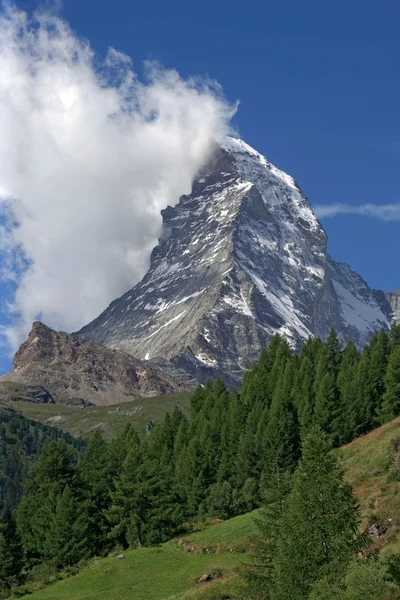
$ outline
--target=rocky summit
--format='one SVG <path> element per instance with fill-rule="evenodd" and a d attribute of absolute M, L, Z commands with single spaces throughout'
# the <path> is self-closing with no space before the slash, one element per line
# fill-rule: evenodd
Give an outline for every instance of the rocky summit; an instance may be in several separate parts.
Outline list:
<path fill-rule="evenodd" d="M 15 354 L 12 373 L 0 377 L 0 399 L 23 400 L 34 402 L 63 403 L 85 405 L 91 404 L 100 405 L 114 404 L 139 398 L 183 392 L 193 388 L 193 382 L 180 378 L 177 369 L 172 375 L 156 367 L 150 362 L 143 362 L 126 353 L 103 347 L 91 342 L 87 342 L 63 332 L 56 332 L 40 322 L 35 322 L 28 338 Z"/>
<path fill-rule="evenodd" d="M 145 360 L 161 357 L 184 369 L 201 381 L 220 375 L 230 384 L 238 383 L 247 365 L 256 360 L 261 348 L 267 344 L 273 334 L 280 333 L 297 349 L 310 336 L 326 337 L 331 326 L 335 327 L 343 341 L 353 339 L 359 347 L 363 346 L 377 329 L 388 327 L 393 315 L 394 300 L 381 291 L 372 290 L 348 265 L 337 263 L 327 255 L 327 237 L 304 194 L 294 180 L 241 140 L 226 138 L 216 149 L 214 157 L 194 181 L 191 195 L 181 197 L 177 205 L 163 210 L 163 229 L 159 243 L 152 253 L 149 271 L 139 283 L 109 306 L 102 314 L 78 333 L 81 338 L 119 349 Z"/>

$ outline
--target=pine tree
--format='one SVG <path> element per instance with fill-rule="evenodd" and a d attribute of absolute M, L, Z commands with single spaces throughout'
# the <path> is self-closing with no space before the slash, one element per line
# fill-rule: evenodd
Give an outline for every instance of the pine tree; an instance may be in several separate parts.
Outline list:
<path fill-rule="evenodd" d="M 258 400 L 265 404 L 270 404 L 272 398 L 269 379 L 277 356 L 278 351 L 282 343 L 286 344 L 279 335 L 274 335 L 269 342 L 268 349 L 264 348 L 262 349 L 256 365 L 251 371 L 246 372 L 241 389 L 241 395 L 245 404 L 250 407 L 254 405 Z"/>
<path fill-rule="evenodd" d="M 312 425 L 314 416 L 315 395 L 314 390 L 315 367 L 310 357 L 306 355 L 302 358 L 296 375 L 293 392 L 293 400 L 298 412 L 298 416 L 301 429 L 305 431 Z"/>
<path fill-rule="evenodd" d="M 280 535 L 282 514 L 285 499 L 290 490 L 292 476 L 286 468 L 283 472 L 278 466 L 269 466 L 268 472 L 264 472 L 262 485 L 263 503 L 259 515 L 255 520 L 258 531 L 251 548 L 252 562 L 242 569 L 242 575 L 246 583 L 246 592 L 245 596 L 257 600 L 274 600 L 273 592 L 276 575 L 275 559 Z"/>
<path fill-rule="evenodd" d="M 313 585 L 320 578 L 340 574 L 365 543 L 365 536 L 358 535 L 359 512 L 356 508 L 351 488 L 344 480 L 344 476 L 337 459 L 331 452 L 331 443 L 327 435 L 319 429 L 315 429 L 306 436 L 302 449 L 302 459 L 294 475 L 293 486 L 283 507 L 276 551 L 273 600 L 306 600 Z"/>
<path fill-rule="evenodd" d="M 50 533 L 53 526 L 53 515 L 58 502 L 66 486 L 71 490 L 78 491 L 82 485 L 77 481 L 76 462 L 76 456 L 73 450 L 62 440 L 57 442 L 53 441 L 45 446 L 38 462 L 32 470 L 31 478 L 27 486 L 27 493 L 19 505 L 16 518 L 19 532 L 27 552 L 27 557 L 30 564 L 44 561 L 49 562 L 53 559 L 53 547 Z"/>
<path fill-rule="evenodd" d="M 178 524 L 182 522 L 183 514 L 181 508 L 169 470 L 161 467 L 156 460 L 132 452 L 127 458 L 120 478 L 116 483 L 116 490 L 112 495 L 113 503 L 109 511 L 110 522 L 114 525 L 110 536 L 124 547 L 135 547 L 143 544 L 150 545 L 165 541 L 173 535 Z"/>
<path fill-rule="evenodd" d="M 299 426 L 296 410 L 291 399 L 291 393 L 293 382 L 293 370 L 291 361 L 287 360 L 284 371 L 281 374 L 274 391 L 268 422 L 265 433 L 265 451 L 263 463 L 263 468 L 269 464 L 282 470 L 287 469 L 291 470 L 295 467 L 300 455 L 299 442 L 300 444 Z"/>
<path fill-rule="evenodd" d="M 358 372 L 355 381 L 356 385 L 355 400 L 351 408 L 350 421 L 353 427 L 353 437 L 363 434 L 373 429 L 378 423 L 377 415 L 380 411 L 382 401 L 385 388 L 384 379 L 390 348 L 389 339 L 386 331 L 381 331 L 374 336 L 369 346 L 364 347 L 358 367 Z"/>
<path fill-rule="evenodd" d="M 91 547 L 94 554 L 100 554 L 109 549 L 110 547 L 107 537 L 109 525 L 106 516 L 106 512 L 110 506 L 111 502 L 111 492 L 113 489 L 113 478 L 115 474 L 113 470 L 112 459 L 109 446 L 104 440 L 101 433 L 96 430 L 86 450 L 85 455 L 79 466 L 79 470 L 82 483 L 82 489 L 85 499 L 85 508 L 88 521 L 88 535 L 90 538 Z"/>
<path fill-rule="evenodd" d="M 72 485 L 76 473 L 75 468 L 77 460 L 77 456 L 73 449 L 62 440 L 57 441 L 52 441 L 44 447 L 39 460 L 34 468 L 33 473 L 32 485 L 28 487 L 36 488 L 36 486 L 43 487 L 49 484 L 55 484 L 59 485 L 63 488 L 67 484 Z"/>
<path fill-rule="evenodd" d="M 137 432 L 131 423 L 128 423 L 119 435 L 112 441 L 110 448 L 110 452 L 111 468 L 114 475 L 114 479 L 116 479 L 121 471 L 124 461 L 132 449 L 136 449 L 140 441 Z"/>
<path fill-rule="evenodd" d="M 337 336 L 337 333 L 334 328 L 331 328 L 328 337 L 320 351 L 318 357 L 316 376 L 316 384 L 317 388 L 326 373 L 330 373 L 336 377 L 338 373 L 341 359 L 341 344 Z"/>
<path fill-rule="evenodd" d="M 192 418 L 201 411 L 202 408 L 207 395 L 208 389 L 204 387 L 199 384 L 196 389 L 193 393 L 190 398 L 190 410 Z"/>
<path fill-rule="evenodd" d="M 385 392 L 383 396 L 382 408 L 379 410 L 378 417 L 382 424 L 393 419 L 400 414 L 400 346 L 396 346 L 391 353 L 385 377 Z"/>
<path fill-rule="evenodd" d="M 130 451 L 124 460 L 120 471 L 114 482 L 114 488 L 111 492 L 111 504 L 106 514 L 111 529 L 109 534 L 111 539 L 116 543 L 125 548 L 136 545 L 141 542 L 136 531 L 133 517 L 135 506 L 134 500 L 137 486 L 138 475 L 138 471 L 143 459 L 139 438 L 135 436 L 135 444 L 130 444 Z"/>
<path fill-rule="evenodd" d="M 90 541 L 87 531 L 88 527 L 87 515 L 77 500 L 73 495 L 68 485 L 66 485 L 62 493 L 58 496 L 53 514 L 51 516 L 50 526 L 46 534 L 46 550 L 48 560 L 58 568 L 73 565 L 77 563 L 82 559 L 89 556 L 92 552 L 89 545 Z"/>
<path fill-rule="evenodd" d="M 17 530 L 16 522 L 10 513 L 4 514 L 0 522 L 0 594 L 2 591 L 9 592 L 13 586 L 22 583 L 23 579 L 23 575 L 22 571 L 25 563 L 24 551 L 21 538 Z"/>
<path fill-rule="evenodd" d="M 275 389 L 282 374 L 285 370 L 286 364 L 290 359 L 291 356 L 289 344 L 282 338 L 277 339 L 277 346 L 274 361 L 268 377 L 268 395 L 272 400 Z"/>
<path fill-rule="evenodd" d="M 335 374 L 328 371 L 322 378 L 317 389 L 314 411 L 314 423 L 327 433 L 331 434 L 333 441 L 337 441 L 338 433 L 335 426 L 337 422 L 337 418 L 340 410 L 340 397 L 338 388 L 336 382 Z"/>
<path fill-rule="evenodd" d="M 258 401 L 253 407 L 247 417 L 246 423 L 238 440 L 235 444 L 237 448 L 237 453 L 235 461 L 235 477 L 234 482 L 237 488 L 241 488 L 247 479 L 255 477 L 256 479 L 260 474 L 260 458 L 256 441 L 256 435 L 259 423 L 264 411 L 262 402 Z"/>
<path fill-rule="evenodd" d="M 342 445 L 349 442 L 353 439 L 357 424 L 357 407 L 356 409 L 357 391 L 356 378 L 359 358 L 359 354 L 354 343 L 355 342 L 349 341 L 342 354 L 342 359 L 337 381 L 340 397 L 340 408 L 337 416 L 335 425 L 337 433 L 338 444 Z"/>
<path fill-rule="evenodd" d="M 215 484 L 210 488 L 207 500 L 207 511 L 210 516 L 217 517 L 223 519 L 228 519 L 234 515 L 232 496 L 232 485 L 227 481 Z"/>

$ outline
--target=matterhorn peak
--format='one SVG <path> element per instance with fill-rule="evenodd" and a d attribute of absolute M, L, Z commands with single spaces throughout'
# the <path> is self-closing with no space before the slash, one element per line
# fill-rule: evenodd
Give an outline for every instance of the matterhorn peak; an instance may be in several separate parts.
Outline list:
<path fill-rule="evenodd" d="M 228 383 L 238 383 L 247 365 L 256 359 L 262 347 L 267 345 L 272 335 L 279 333 L 287 339 L 293 348 L 299 348 L 309 336 L 326 337 L 332 325 L 344 341 L 352 337 L 360 347 L 367 342 L 377 328 L 388 327 L 391 312 L 390 303 L 383 293 L 371 290 L 363 279 L 346 266 L 338 264 L 327 256 L 327 238 L 306 197 L 293 179 L 240 139 L 226 137 L 219 144 L 214 155 L 193 183 L 191 194 L 180 198 L 177 204 L 162 211 L 163 233 L 151 256 L 150 269 L 141 281 L 120 298 L 116 300 L 96 319 L 77 333 L 84 338 L 126 351 L 142 359 L 164 358 L 183 368 L 201 381 L 220 374 Z"/>

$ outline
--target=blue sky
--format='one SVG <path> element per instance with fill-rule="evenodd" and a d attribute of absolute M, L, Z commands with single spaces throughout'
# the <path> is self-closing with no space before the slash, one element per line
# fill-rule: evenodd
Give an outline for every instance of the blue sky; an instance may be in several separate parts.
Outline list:
<path fill-rule="evenodd" d="M 132 57 L 135 70 L 140 73 L 143 60 L 155 59 L 168 68 L 176 68 L 183 77 L 196 74 L 207 74 L 219 82 L 229 100 L 241 100 L 234 122 L 241 137 L 294 177 L 313 204 L 382 205 L 400 202 L 397 177 L 400 152 L 400 81 L 398 75 L 400 3 L 393 1 L 378 2 L 369 0 L 347 2 L 295 1 L 259 1 L 239 2 L 223 0 L 194 3 L 182 0 L 144 2 L 88 0 L 67 0 L 60 12 L 77 34 L 88 39 L 93 49 L 103 55 L 110 45 Z M 329 237 L 329 251 L 336 260 L 347 262 L 373 287 L 388 290 L 400 288 L 400 270 L 396 261 L 400 221 L 383 221 L 376 218 L 347 214 L 321 220 Z M 40 4 L 31 0 L 16 3 L 27 11 Z M 10 366 L 4 356 L 0 361 L 0 373 Z M 4 299 L 7 295 L 4 287 L 0 287 L 0 294 Z"/>

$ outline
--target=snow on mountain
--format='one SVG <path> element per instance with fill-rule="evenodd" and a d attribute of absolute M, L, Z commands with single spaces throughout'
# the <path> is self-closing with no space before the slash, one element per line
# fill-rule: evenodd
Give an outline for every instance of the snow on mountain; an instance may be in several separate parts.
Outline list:
<path fill-rule="evenodd" d="M 226 138 L 216 150 L 214 157 L 198 176 L 190 195 L 181 197 L 177 205 L 163 210 L 163 231 L 158 246 L 152 251 L 150 269 L 141 282 L 109 306 L 98 318 L 78 332 L 80 336 L 108 346 L 121 349 L 143 359 L 162 357 L 183 368 L 203 382 L 209 376 L 221 375 L 230 383 L 238 383 L 246 365 L 256 359 L 261 349 L 276 331 L 286 337 L 293 347 L 299 347 L 309 335 L 326 337 L 332 325 L 344 341 L 351 338 L 361 347 L 377 329 L 388 326 L 393 311 L 385 294 L 372 289 L 346 265 L 338 264 L 326 255 L 327 237 L 307 199 L 294 180 L 241 140 Z"/>

